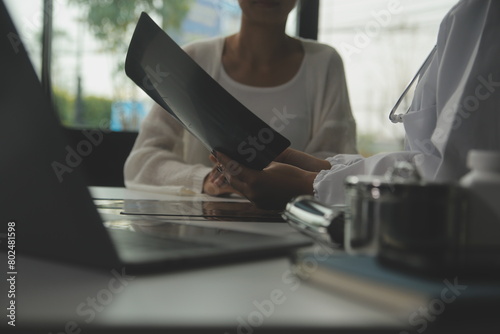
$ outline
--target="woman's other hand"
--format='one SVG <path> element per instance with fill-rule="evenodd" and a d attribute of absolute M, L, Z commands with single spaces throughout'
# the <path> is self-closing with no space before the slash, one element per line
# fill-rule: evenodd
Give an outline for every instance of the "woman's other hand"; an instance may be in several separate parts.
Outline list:
<path fill-rule="evenodd" d="M 230 186 L 261 208 L 268 209 L 284 209 L 289 200 L 296 196 L 306 194 L 313 194 L 313 182 L 318 173 L 316 172 L 305 170 L 289 164 L 278 162 L 273 162 L 261 171 L 250 169 L 240 164 L 221 153 L 217 152 L 216 158 L 225 177 Z"/>
<path fill-rule="evenodd" d="M 223 174 L 214 167 L 210 173 L 205 177 L 203 185 L 203 193 L 214 196 L 219 196 L 232 194 L 234 193 L 239 194 L 227 181 Z"/>

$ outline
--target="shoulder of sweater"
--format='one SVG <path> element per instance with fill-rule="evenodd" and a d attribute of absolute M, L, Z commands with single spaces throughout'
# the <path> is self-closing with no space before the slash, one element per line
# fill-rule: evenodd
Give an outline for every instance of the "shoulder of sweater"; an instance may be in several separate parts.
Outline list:
<path fill-rule="evenodd" d="M 222 49 L 225 37 L 226 36 L 216 36 L 218 37 L 213 37 L 188 43 L 182 46 L 182 49 L 192 57 L 194 58 L 198 58 L 211 57 L 213 52 L 217 51 Z"/>
<path fill-rule="evenodd" d="M 219 36 L 215 37 L 193 42 L 185 45 L 183 48 L 188 55 L 210 75 L 213 77 L 217 74 L 221 59 L 223 49 L 225 36 Z"/>
<path fill-rule="evenodd" d="M 308 56 L 313 58 L 317 61 L 325 62 L 326 61 L 338 62 L 342 63 L 342 59 L 340 55 L 335 48 L 329 45 L 318 42 L 314 40 L 300 38 L 299 40 L 301 41 L 305 52 Z"/>
<path fill-rule="evenodd" d="M 312 40 L 304 39 L 300 39 L 302 43 L 307 59 L 306 65 L 310 80 L 321 82 L 327 77 L 336 77 L 344 75 L 344 66 L 343 61 L 340 55 L 334 47 Z"/>

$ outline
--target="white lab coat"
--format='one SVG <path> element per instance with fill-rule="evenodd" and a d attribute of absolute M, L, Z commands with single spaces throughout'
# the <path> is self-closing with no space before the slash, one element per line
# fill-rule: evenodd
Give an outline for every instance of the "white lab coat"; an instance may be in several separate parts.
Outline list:
<path fill-rule="evenodd" d="M 328 204 L 341 204 L 345 202 L 344 189 L 344 181 L 347 175 L 382 175 L 397 161 L 408 161 L 415 165 L 425 180 L 440 182 L 455 182 L 467 172 L 466 157 L 470 149 L 500 150 L 500 0 L 462 0 L 450 10 L 442 21 L 437 40 L 437 51 L 421 78 L 416 90 L 410 111 L 405 115 L 403 120 L 406 133 L 406 151 L 380 154 L 367 158 L 356 155 L 338 155 L 328 159 L 332 165 L 331 169 L 320 172 L 314 183 L 315 196 L 321 201 Z"/>

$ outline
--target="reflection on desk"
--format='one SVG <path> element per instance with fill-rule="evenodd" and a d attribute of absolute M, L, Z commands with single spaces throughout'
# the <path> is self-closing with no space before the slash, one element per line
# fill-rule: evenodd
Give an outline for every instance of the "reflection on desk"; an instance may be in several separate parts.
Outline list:
<path fill-rule="evenodd" d="M 95 200 L 96 206 L 101 209 L 120 209 L 120 214 L 127 215 L 132 215 L 155 216 L 170 218 L 183 219 L 199 218 L 202 220 L 243 221 L 252 222 L 284 222 L 278 210 L 265 210 L 257 208 L 254 204 L 247 202 L 198 201 L 185 201 L 171 200 L 167 201 L 151 200 L 136 200 L 126 199 L 124 200 Z"/>

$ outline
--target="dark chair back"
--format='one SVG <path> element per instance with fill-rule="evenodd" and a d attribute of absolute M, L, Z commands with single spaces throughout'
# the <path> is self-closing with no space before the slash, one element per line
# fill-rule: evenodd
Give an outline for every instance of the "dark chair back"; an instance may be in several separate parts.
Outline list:
<path fill-rule="evenodd" d="M 137 136 L 137 132 L 116 132 L 104 131 L 97 129 L 81 129 L 64 127 L 64 131 L 69 139 L 70 145 L 67 149 L 68 153 L 72 155 L 74 168 L 81 168 L 81 171 L 86 181 L 88 186 L 101 186 L 124 187 L 124 181 L 123 166 L 135 142 Z"/>

